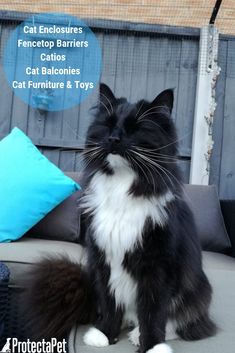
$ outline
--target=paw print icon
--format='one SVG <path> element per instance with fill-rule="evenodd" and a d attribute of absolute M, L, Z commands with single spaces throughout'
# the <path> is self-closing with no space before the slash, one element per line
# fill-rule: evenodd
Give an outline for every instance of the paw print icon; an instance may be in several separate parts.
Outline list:
<path fill-rule="evenodd" d="M 3 347 L 1 351 L 1 353 L 11 353 L 10 344 L 10 342 L 11 338 L 7 338 L 7 341 Z"/>

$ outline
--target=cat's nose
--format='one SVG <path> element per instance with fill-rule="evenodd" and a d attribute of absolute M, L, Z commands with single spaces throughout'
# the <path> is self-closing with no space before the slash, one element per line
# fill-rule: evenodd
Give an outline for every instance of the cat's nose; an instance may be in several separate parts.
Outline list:
<path fill-rule="evenodd" d="M 116 135 L 113 135 L 109 136 L 109 142 L 113 144 L 118 144 L 120 141 L 120 137 Z"/>

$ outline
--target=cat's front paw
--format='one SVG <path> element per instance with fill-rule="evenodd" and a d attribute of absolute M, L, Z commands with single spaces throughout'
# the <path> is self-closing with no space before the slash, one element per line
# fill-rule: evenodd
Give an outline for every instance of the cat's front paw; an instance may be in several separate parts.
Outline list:
<path fill-rule="evenodd" d="M 152 349 L 149 350 L 145 353 L 173 353 L 173 350 L 166 344 L 164 343 L 159 344 L 155 345 Z"/>
<path fill-rule="evenodd" d="M 104 347 L 109 345 L 109 341 L 106 335 L 102 332 L 94 327 L 91 327 L 86 333 L 83 338 L 84 343 L 87 345 L 95 347 Z"/>

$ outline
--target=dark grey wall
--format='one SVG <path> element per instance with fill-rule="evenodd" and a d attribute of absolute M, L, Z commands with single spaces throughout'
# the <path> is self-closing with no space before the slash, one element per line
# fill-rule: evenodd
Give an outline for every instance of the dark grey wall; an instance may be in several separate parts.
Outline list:
<path fill-rule="evenodd" d="M 220 197 L 226 199 L 235 199 L 235 37 L 231 37 L 221 36 L 219 47 L 219 63 L 221 70 L 217 85 L 217 109 L 215 115 L 213 132 L 214 146 L 211 165 L 210 183 L 217 185 Z"/>
<path fill-rule="evenodd" d="M 175 88 L 175 101 L 173 116 L 178 130 L 180 145 L 180 155 L 186 159 L 180 162 L 186 182 L 189 176 L 193 120 L 197 72 L 197 67 L 199 43 L 199 31 L 195 30 L 156 26 L 123 24 L 119 22 L 108 22 L 106 26 L 104 21 L 98 21 L 92 25 L 101 44 L 103 53 L 103 71 L 101 80 L 109 85 L 114 91 L 117 96 L 125 96 L 132 102 L 142 98 L 153 99 L 162 90 L 166 88 Z M 27 133 L 33 141 L 48 158 L 65 171 L 80 170 L 81 162 L 78 151 L 62 151 L 61 148 L 71 148 L 76 149 L 82 147 L 87 128 L 92 118 L 89 109 L 97 101 L 97 90 L 81 105 L 65 111 L 55 113 L 51 112 L 44 116 L 37 111 L 29 107 L 14 96 L 6 82 L 2 67 L 0 65 L 0 84 L 1 88 L 0 103 L 0 138 L 8 133 L 15 125 Z M 11 30 L 17 25 L 7 21 L 3 21 L 0 27 L 1 42 L 0 55 L 2 56 L 5 41 Z"/>

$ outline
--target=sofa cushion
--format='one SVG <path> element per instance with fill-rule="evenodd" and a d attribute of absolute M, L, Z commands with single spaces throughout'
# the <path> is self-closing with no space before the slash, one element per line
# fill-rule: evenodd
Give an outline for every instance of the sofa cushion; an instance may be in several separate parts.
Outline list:
<path fill-rule="evenodd" d="M 203 250 L 219 252 L 226 252 L 231 248 L 231 243 L 225 227 L 223 216 L 221 210 L 218 196 L 216 188 L 214 185 L 205 186 L 201 185 L 191 185 L 185 184 L 185 199 L 191 209 L 193 213 L 198 233 L 201 243 Z"/>
<path fill-rule="evenodd" d="M 235 274 L 235 259 L 229 256 L 223 254 L 207 251 L 203 251 L 203 266 L 206 271 L 230 271 L 234 271 L 234 276 Z"/>
<path fill-rule="evenodd" d="M 231 251 L 228 253 L 234 257 L 235 257 L 235 199 L 231 200 L 221 200 L 220 203 L 223 216 L 225 223 L 226 228 L 231 242 Z"/>
<path fill-rule="evenodd" d="M 217 192 L 214 186 L 189 185 L 187 184 L 184 186 L 185 190 L 185 199 L 193 212 L 199 237 L 202 245 L 203 250 L 222 252 L 226 252 L 231 246 L 230 240 L 225 227 Z M 79 200 L 81 195 L 81 191 L 78 191 L 63 202 L 53 210 L 43 219 L 27 233 L 27 236 L 45 239 L 78 242 L 80 241 L 79 235 L 80 229 L 80 217 Z M 81 185 L 83 186 L 82 173 L 69 172 L 64 174 L 66 174 Z"/>
<path fill-rule="evenodd" d="M 79 203 L 81 195 L 81 190 L 78 190 L 50 212 L 45 217 L 26 233 L 26 236 L 35 238 L 73 242 L 79 242 L 80 226 L 80 214 Z M 67 172 L 66 175 L 71 178 L 75 181 L 80 184 L 81 178 L 81 174 L 74 172 Z"/>
<path fill-rule="evenodd" d="M 79 244 L 74 244 L 67 242 L 46 240 L 42 239 L 35 239 L 24 237 L 19 240 L 12 243 L 0 243 L 0 261 L 4 262 L 9 267 L 11 274 L 10 278 L 10 282 L 14 284 L 19 285 L 24 278 L 25 272 L 32 266 L 40 260 L 40 258 L 44 257 L 64 255 L 69 257 L 73 261 L 80 263 L 85 263 L 86 259 L 86 255 L 85 252 Z"/>
<path fill-rule="evenodd" d="M 74 192 L 79 189 L 79 185 L 70 178 L 64 175 L 62 171 L 52 163 L 43 155 L 39 151 L 33 144 L 29 138 L 18 128 L 14 128 L 10 134 L 0 141 L 0 147 L 0 241 L 9 241 L 18 239 L 49 212 Z"/>

